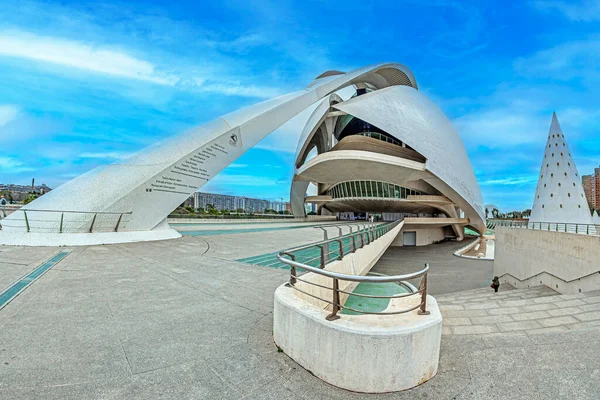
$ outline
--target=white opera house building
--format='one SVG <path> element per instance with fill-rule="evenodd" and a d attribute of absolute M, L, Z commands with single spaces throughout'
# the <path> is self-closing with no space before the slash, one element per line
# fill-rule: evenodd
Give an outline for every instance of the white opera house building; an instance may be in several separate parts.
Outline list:
<path fill-rule="evenodd" d="M 391 84 L 382 86 L 375 78 L 355 83 L 356 93 L 345 102 L 335 92 L 322 100 L 309 119 L 302 132 L 295 158 L 296 171 L 291 188 L 292 211 L 296 217 L 305 217 L 305 203 L 316 204 L 320 215 L 337 215 L 344 219 L 363 218 L 372 213 L 385 220 L 405 219 L 405 225 L 395 245 L 425 245 L 448 238 L 463 239 L 465 226 L 469 225 L 481 233 L 485 231 L 481 193 L 462 141 L 450 122 L 435 104 L 418 91 L 417 83 L 411 71 L 402 65 L 378 71 L 379 79 Z M 317 77 L 317 81 L 345 74 L 337 71 L 329 71 Z M 317 187 L 316 195 L 304 196 L 310 182 Z"/>
<path fill-rule="evenodd" d="M 66 183 L 18 210 L 2 221 L 0 244 L 33 245 L 88 245 L 169 239 L 182 236 L 168 225 L 167 216 L 192 194 L 261 140 L 302 111 L 315 107 L 302 132 L 295 161 L 295 171 L 291 187 L 292 211 L 297 218 L 305 218 L 305 203 L 318 204 L 318 214 L 344 216 L 370 212 L 388 220 L 404 218 L 404 227 L 396 245 L 424 245 L 452 237 L 462 241 L 465 225 L 483 234 L 485 227 L 482 196 L 462 140 L 448 119 L 437 106 L 421 93 L 412 72 L 402 64 L 384 63 L 360 68 L 350 72 L 329 71 L 320 75 L 305 88 L 231 113 L 153 145 L 111 165 L 101 166 Z M 307 189 L 312 182 L 319 189 L 316 195 L 306 197 Z M 342 88 L 355 93 L 345 101 L 339 95 Z M 307 157 L 316 148 L 316 157 Z"/>

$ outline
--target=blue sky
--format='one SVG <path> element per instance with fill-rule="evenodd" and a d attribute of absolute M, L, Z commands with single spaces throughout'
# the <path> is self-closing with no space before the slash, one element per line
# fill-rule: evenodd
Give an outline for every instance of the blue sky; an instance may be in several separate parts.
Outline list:
<path fill-rule="evenodd" d="M 441 107 L 463 137 L 486 202 L 498 205 L 503 212 L 531 207 L 552 111 L 556 111 L 581 174 L 589 174 L 600 161 L 600 1 L 416 1 L 222 1 L 58 1 L 46 2 L 2 0 L 0 11 L 0 182 L 27 183 L 33 178 L 54 187 L 101 164 L 113 162 L 160 139 L 264 99 L 305 87 L 316 76 L 330 68 L 345 71 L 373 63 L 390 61 L 404 63 L 414 71 L 421 90 Z M 296 118 L 252 149 L 202 189 L 209 191 L 273 199 L 288 198 L 293 159 L 302 118 Z"/>

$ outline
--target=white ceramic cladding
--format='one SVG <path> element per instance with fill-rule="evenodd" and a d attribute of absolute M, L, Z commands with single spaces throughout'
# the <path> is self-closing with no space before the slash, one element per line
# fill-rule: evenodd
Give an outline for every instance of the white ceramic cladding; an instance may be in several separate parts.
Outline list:
<path fill-rule="evenodd" d="M 155 144 L 117 163 L 99 167 L 62 185 L 23 208 L 29 211 L 31 229 L 42 228 L 57 217 L 51 213 L 30 210 L 48 210 L 94 212 L 131 212 L 119 229 L 125 231 L 140 231 L 167 228 L 161 222 L 192 193 L 201 187 L 245 152 L 287 121 L 311 105 L 338 90 L 353 84 L 366 85 L 376 90 L 393 85 L 408 84 L 416 89 L 417 85 L 413 75 L 407 67 L 394 63 L 384 63 L 361 68 L 348 73 L 326 76 L 311 83 L 306 89 L 269 100 L 229 114 L 203 125 Z M 8 224 L 4 230 L 22 230 L 23 218 L 15 213 L 7 218 L 13 222 Z"/>
<path fill-rule="evenodd" d="M 426 169 L 443 182 L 438 182 L 434 179 L 428 182 L 458 205 L 471 219 L 473 224 L 481 226 L 485 219 L 482 195 L 462 140 L 449 120 L 435 104 L 419 91 L 407 86 L 394 86 L 365 94 L 335 105 L 334 108 L 345 112 L 376 126 L 401 141 L 409 145 L 426 158 Z"/>
<path fill-rule="evenodd" d="M 585 224 L 592 224 L 593 220 L 584 192 L 583 186 L 570 150 L 555 113 L 554 112 L 544 154 L 530 219 L 530 222 L 574 223 Z"/>

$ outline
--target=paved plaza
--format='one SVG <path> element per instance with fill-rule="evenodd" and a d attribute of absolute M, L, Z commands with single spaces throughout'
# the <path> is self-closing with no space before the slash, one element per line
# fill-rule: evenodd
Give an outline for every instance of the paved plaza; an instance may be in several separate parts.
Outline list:
<path fill-rule="evenodd" d="M 0 247 L 0 283 L 3 289 L 60 251 L 72 252 L 0 311 L 0 399 L 288 399 L 597 399 L 600 391 L 600 336 L 593 319 L 599 303 L 594 296 L 562 296 L 543 288 L 519 291 L 503 287 L 497 295 L 487 287 L 491 271 L 491 263 L 454 257 L 451 252 L 463 244 L 450 243 L 415 249 L 389 249 L 376 267 L 381 272 L 407 273 L 425 262 L 432 263 L 431 290 L 437 294 L 445 320 L 439 372 L 435 378 L 411 391 L 381 395 L 356 394 L 327 385 L 275 348 L 272 338 L 273 291 L 289 277 L 287 271 L 232 261 L 240 257 L 269 252 L 320 239 L 323 234 L 309 227 L 301 229 L 191 237 L 159 242 L 73 248 L 32 248 Z M 544 333 L 534 332 L 546 327 L 556 328 Z"/>

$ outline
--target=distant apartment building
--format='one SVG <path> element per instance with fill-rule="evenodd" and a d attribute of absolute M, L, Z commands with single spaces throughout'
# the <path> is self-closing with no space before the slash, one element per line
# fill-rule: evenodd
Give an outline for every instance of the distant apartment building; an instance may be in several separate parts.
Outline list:
<path fill-rule="evenodd" d="M 584 189 L 585 195 L 589 205 L 590 209 L 600 210 L 600 167 L 594 169 L 594 174 L 582 176 L 582 182 Z"/>
<path fill-rule="evenodd" d="M 196 208 L 201 209 L 207 209 L 209 205 L 220 211 L 224 210 L 233 211 L 240 209 L 246 212 L 262 213 L 267 209 L 272 209 L 279 212 L 285 210 L 289 203 L 275 202 L 267 200 L 244 197 L 245 196 L 235 196 L 202 192 L 196 192 L 194 195 L 194 203 Z"/>

